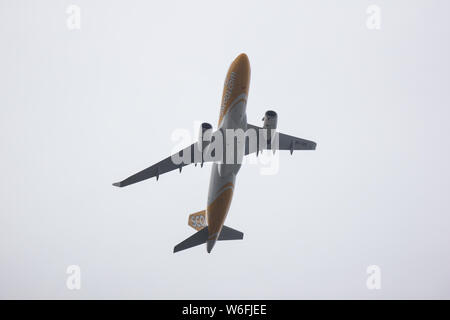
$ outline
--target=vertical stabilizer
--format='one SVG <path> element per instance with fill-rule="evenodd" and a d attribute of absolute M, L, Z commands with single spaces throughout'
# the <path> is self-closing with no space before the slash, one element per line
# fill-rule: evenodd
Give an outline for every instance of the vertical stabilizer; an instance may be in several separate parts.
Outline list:
<path fill-rule="evenodd" d="M 197 212 L 189 215 L 188 224 L 190 226 L 198 231 L 202 229 L 206 226 L 206 211 L 204 210 Z"/>

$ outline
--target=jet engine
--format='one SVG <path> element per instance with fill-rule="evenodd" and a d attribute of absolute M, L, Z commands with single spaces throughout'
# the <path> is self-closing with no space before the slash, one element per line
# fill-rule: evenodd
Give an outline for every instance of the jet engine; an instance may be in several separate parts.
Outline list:
<path fill-rule="evenodd" d="M 275 111 L 269 110 L 267 111 L 266 111 L 264 116 L 262 120 L 264 121 L 264 123 L 263 128 L 268 129 L 276 129 L 277 127 L 277 114 Z"/>
<path fill-rule="evenodd" d="M 275 133 L 275 131 L 277 127 L 277 114 L 275 111 L 270 110 L 266 111 L 264 116 L 262 120 L 264 121 L 263 126 L 264 129 L 267 129 L 263 131 L 263 138 L 264 136 L 267 142 L 267 145 L 270 149 L 271 145 L 272 139 Z"/>
<path fill-rule="evenodd" d="M 203 166 L 203 161 L 205 149 L 211 141 L 212 137 L 212 125 L 209 123 L 205 122 L 201 124 L 199 132 L 198 142 L 199 148 L 201 147 L 201 156 L 200 163 L 201 161 L 201 166 Z M 194 164 L 197 165 L 197 163 Z"/>
<path fill-rule="evenodd" d="M 207 142 L 207 144 L 211 141 L 212 135 L 212 126 L 210 123 L 206 123 L 206 122 L 201 124 L 199 132 L 199 136 L 198 140 L 199 142 L 204 141 L 202 142 Z"/>

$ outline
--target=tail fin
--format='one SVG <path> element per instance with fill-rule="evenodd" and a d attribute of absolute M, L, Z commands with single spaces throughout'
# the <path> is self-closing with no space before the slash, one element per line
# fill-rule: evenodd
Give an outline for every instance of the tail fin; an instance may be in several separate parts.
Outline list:
<path fill-rule="evenodd" d="M 174 247 L 174 253 L 206 243 L 208 239 L 208 226 L 205 226 L 197 232 L 191 236 Z M 222 230 L 217 240 L 221 241 L 224 240 L 239 240 L 243 239 L 243 233 L 227 226 L 223 225 Z"/>
<path fill-rule="evenodd" d="M 188 224 L 190 226 L 198 231 L 202 229 L 206 226 L 206 219 L 205 214 L 206 216 L 206 211 L 204 210 L 197 212 L 189 215 Z"/>

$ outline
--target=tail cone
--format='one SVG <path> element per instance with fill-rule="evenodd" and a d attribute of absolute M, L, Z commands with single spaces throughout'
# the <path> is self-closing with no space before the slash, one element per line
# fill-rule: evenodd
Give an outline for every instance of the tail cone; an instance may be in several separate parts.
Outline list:
<path fill-rule="evenodd" d="M 207 251 L 209 254 L 212 250 L 215 244 L 216 240 L 208 240 L 207 243 Z"/>

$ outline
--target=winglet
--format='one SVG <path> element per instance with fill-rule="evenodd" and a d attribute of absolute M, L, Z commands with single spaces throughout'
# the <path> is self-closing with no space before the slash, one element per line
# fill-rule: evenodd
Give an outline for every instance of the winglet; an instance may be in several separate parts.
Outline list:
<path fill-rule="evenodd" d="M 122 187 L 121 182 L 115 182 L 117 183 L 113 183 L 112 185 L 118 187 Z"/>

